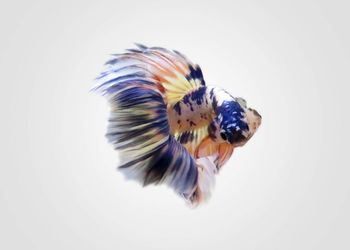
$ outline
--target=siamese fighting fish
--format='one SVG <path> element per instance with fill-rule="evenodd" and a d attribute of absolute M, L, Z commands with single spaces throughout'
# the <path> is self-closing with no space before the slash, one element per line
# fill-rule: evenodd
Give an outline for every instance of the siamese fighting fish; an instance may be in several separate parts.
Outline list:
<path fill-rule="evenodd" d="M 180 52 L 159 47 L 148 47 L 136 43 L 137 47 L 120 54 L 114 54 L 110 60 L 106 62 L 104 71 L 96 78 L 97 83 L 93 90 L 106 97 L 111 108 L 106 136 L 108 140 L 119 153 L 120 163 L 118 169 L 122 171 L 128 179 L 135 179 L 144 185 L 165 183 L 170 187 L 190 204 L 196 205 L 208 199 L 215 183 L 215 176 L 231 156 L 235 148 L 245 145 L 255 133 L 260 125 L 262 117 L 257 111 L 249 107 L 243 98 L 233 96 L 222 88 L 206 84 L 200 67 L 192 62 Z"/>

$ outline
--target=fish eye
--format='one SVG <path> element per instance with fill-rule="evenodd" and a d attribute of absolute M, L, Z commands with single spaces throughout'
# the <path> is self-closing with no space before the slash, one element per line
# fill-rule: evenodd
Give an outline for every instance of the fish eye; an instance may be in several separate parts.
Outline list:
<path fill-rule="evenodd" d="M 220 135 L 223 140 L 227 140 L 227 137 L 225 133 L 223 132 L 221 132 Z"/>

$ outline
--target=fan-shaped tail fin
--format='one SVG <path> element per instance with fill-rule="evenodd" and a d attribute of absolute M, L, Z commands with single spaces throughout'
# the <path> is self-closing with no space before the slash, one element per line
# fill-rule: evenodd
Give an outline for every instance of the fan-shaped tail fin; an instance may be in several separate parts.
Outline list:
<path fill-rule="evenodd" d="M 119 169 L 129 178 L 138 180 L 144 185 L 155 183 L 155 184 L 164 182 L 168 184 L 178 193 L 187 197 L 191 197 L 197 185 L 198 175 L 198 171 L 195 161 L 189 153 L 170 133 L 167 115 L 167 110 L 163 95 L 159 88 L 158 83 L 153 80 L 147 79 L 146 74 L 142 75 L 135 69 L 128 68 L 128 74 L 116 77 L 112 77 L 108 74 L 100 79 L 102 83 L 94 89 L 101 92 L 107 97 L 111 107 L 111 112 L 107 135 L 108 140 L 120 154 L 121 162 Z"/>

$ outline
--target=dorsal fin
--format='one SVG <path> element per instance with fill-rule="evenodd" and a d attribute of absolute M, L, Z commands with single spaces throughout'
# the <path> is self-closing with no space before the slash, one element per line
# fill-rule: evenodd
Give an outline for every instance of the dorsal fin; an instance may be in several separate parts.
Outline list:
<path fill-rule="evenodd" d="M 119 54 L 115 54 L 113 58 L 106 63 L 109 67 L 113 68 L 118 62 L 121 62 L 125 65 L 125 69 L 130 69 L 130 67 L 136 68 L 146 74 L 151 79 L 159 83 L 159 89 L 165 96 L 165 102 L 170 105 L 173 105 L 182 99 L 187 94 L 205 85 L 205 83 L 202 72 L 199 66 L 191 62 L 183 55 L 177 51 L 173 51 L 158 47 L 147 47 L 140 44 L 135 44 L 139 47 L 136 49 L 130 49 L 128 53 Z M 118 70 L 123 70 L 118 63 L 119 67 Z"/>

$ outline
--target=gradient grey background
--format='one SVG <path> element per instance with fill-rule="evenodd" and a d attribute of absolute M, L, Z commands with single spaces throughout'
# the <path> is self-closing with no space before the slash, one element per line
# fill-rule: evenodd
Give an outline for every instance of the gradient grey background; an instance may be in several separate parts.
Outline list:
<path fill-rule="evenodd" d="M 349 249 L 350 196 L 349 131 L 349 68 L 350 64 L 349 7 L 347 1 L 96 1 L 2 1 L 0 9 L 1 131 L 0 193 L 0 249 L 277 249 Z M 163 186 L 143 189 L 134 182 L 127 182 L 115 169 L 119 159 L 104 138 L 108 108 L 104 99 L 87 91 L 110 53 L 117 53 L 132 46 L 134 42 L 177 49 L 201 65 L 207 82 L 226 88 L 234 95 L 243 97 L 263 115 L 263 123 L 257 134 L 245 147 L 238 150 L 217 178 L 217 185 L 210 203 L 196 209 L 190 209 L 170 190 Z"/>

